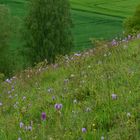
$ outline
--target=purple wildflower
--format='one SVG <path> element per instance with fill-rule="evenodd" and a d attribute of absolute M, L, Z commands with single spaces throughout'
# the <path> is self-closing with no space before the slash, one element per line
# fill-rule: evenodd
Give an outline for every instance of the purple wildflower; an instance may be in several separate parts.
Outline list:
<path fill-rule="evenodd" d="M 28 130 L 31 131 L 32 131 L 32 126 L 28 126 Z"/>
<path fill-rule="evenodd" d="M 112 99 L 115 100 L 117 99 L 117 95 L 116 94 L 112 94 Z"/>
<path fill-rule="evenodd" d="M 64 84 L 67 84 L 69 81 L 69 79 L 65 79 L 64 82 Z"/>
<path fill-rule="evenodd" d="M 116 46 L 118 44 L 116 40 L 114 38 L 111 43 L 113 45 L 111 46 Z"/>
<path fill-rule="evenodd" d="M 55 100 L 56 97 L 54 96 L 52 96 L 52 100 Z"/>
<path fill-rule="evenodd" d="M 20 128 L 23 128 L 24 125 L 23 122 L 20 122 Z"/>
<path fill-rule="evenodd" d="M 11 84 L 11 80 L 10 79 L 6 79 L 5 83 L 6 82 L 8 83 Z"/>
<path fill-rule="evenodd" d="M 78 53 L 73 54 L 78 57 L 81 56 L 81 55 L 82 54 Z"/>
<path fill-rule="evenodd" d="M 13 92 L 15 88 L 13 87 L 15 86 L 12 86 L 12 90 Z"/>
<path fill-rule="evenodd" d="M 60 110 L 62 109 L 62 104 L 55 104 L 55 109 L 59 111 Z"/>
<path fill-rule="evenodd" d="M 85 133 L 87 131 L 86 128 L 82 128 L 82 132 Z"/>
<path fill-rule="evenodd" d="M 46 113 L 44 112 L 43 111 L 41 117 L 44 122 L 46 119 Z"/>

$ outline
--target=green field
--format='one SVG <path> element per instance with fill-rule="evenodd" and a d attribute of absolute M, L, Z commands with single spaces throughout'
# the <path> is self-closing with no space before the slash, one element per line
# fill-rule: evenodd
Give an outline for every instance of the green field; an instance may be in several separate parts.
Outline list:
<path fill-rule="evenodd" d="M 108 0 L 110 1 L 104 0 L 71 0 L 72 15 L 74 26 L 73 32 L 75 41 L 75 46 L 74 50 L 81 50 L 89 47 L 90 43 L 89 39 L 92 38 L 98 38 L 111 39 L 121 34 L 123 29 L 122 27 L 122 23 L 124 19 L 128 16 L 132 15 L 133 12 L 138 3 L 140 3 L 139 0 L 123 0 L 125 1 L 119 0 Z M 10 7 L 13 14 L 18 16 L 22 18 L 25 15 L 28 2 L 25 0 L 0 0 L 0 3 L 4 3 Z"/>
<path fill-rule="evenodd" d="M 75 25 L 74 33 L 76 41 L 77 46 L 80 47 L 78 46 L 85 48 L 89 42 L 89 38 L 91 37 L 98 38 L 111 39 L 121 34 L 123 29 L 122 27 L 122 23 L 124 19 L 128 16 L 132 15 L 133 12 L 135 8 L 139 2 L 139 0 L 124 0 L 126 1 L 118 0 L 108 0 L 110 1 L 104 0 L 71 0 L 72 13 Z"/>

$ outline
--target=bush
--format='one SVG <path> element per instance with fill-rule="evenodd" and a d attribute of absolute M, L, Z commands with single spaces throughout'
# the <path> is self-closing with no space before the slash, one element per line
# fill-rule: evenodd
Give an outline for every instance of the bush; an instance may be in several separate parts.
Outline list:
<path fill-rule="evenodd" d="M 125 35 L 126 34 L 136 34 L 140 32 L 140 5 L 138 5 L 134 14 L 132 17 L 128 17 L 124 22 Z"/>
<path fill-rule="evenodd" d="M 64 55 L 65 53 L 69 53 L 73 44 L 71 32 L 71 27 L 70 10 L 69 1 L 67 0 L 31 0 L 31 2 L 29 8 L 29 12 L 26 18 L 25 23 L 25 28 L 24 37 L 26 44 L 25 42 L 24 54 L 29 57 L 29 59 L 33 65 L 37 63 L 46 59 L 49 63 L 54 62 L 57 55 Z"/>

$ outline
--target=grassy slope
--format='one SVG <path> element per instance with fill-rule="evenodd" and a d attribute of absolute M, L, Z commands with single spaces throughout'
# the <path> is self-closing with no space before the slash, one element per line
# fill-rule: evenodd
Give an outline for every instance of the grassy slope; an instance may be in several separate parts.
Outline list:
<path fill-rule="evenodd" d="M 140 120 L 139 122 L 140 114 L 140 79 L 139 81 L 140 73 L 140 40 L 135 40 L 127 44 L 113 48 L 107 48 L 105 49 L 97 48 L 96 53 L 88 52 L 79 57 L 75 56 L 71 57 L 71 62 L 62 61 L 53 67 L 49 66 L 39 72 L 39 70 L 31 70 L 28 72 L 18 75 L 16 80 L 13 80 L 12 84 L 2 84 L 0 88 L 1 89 L 0 100 L 3 104 L 0 108 L 0 140 L 14 140 L 20 137 L 24 140 L 44 140 L 79 140 L 100 140 L 101 136 L 105 136 L 105 139 L 116 140 L 139 140 L 140 136 Z M 63 107 L 61 111 L 56 111 L 54 107 L 55 103 L 62 103 Z M 41 112 L 46 112 L 47 116 L 47 120 L 44 122 L 41 121 Z M 24 130 L 25 126 L 29 126 L 32 121 L 32 131 Z M 117 100 L 113 100 L 111 96 L 114 92 L 117 96 Z M 81 129 L 84 127 L 87 129 L 87 133 L 82 133 Z M 24 128 L 19 127 L 20 122 L 24 122 Z M 10 94 L 6 93 L 11 90 L 13 86 L 14 91 Z M 54 100 L 51 98 L 55 96 Z"/>

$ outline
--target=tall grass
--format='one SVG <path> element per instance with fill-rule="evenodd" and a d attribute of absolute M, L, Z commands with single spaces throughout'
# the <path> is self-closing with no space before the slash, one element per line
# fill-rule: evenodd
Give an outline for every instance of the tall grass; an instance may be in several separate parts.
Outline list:
<path fill-rule="evenodd" d="M 140 134 L 140 112 L 140 97 L 139 90 L 140 82 L 139 78 L 140 74 L 139 70 L 140 66 L 139 62 L 140 58 L 140 40 L 134 40 L 132 42 L 118 46 L 110 47 L 109 48 L 104 46 L 93 50 L 84 53 L 67 56 L 56 63 L 58 64 L 41 67 L 34 69 L 30 69 L 18 74 L 14 77 L 1 84 L 0 89 L 1 89 L 0 104 L 0 139 L 5 140 L 14 140 L 18 139 L 26 140 L 30 139 L 43 140 L 98 140 L 102 139 L 119 140 L 139 140 Z M 42 121 L 42 113 L 46 112 L 46 119 Z M 62 104 L 61 108 L 56 107 L 56 104 Z"/>

